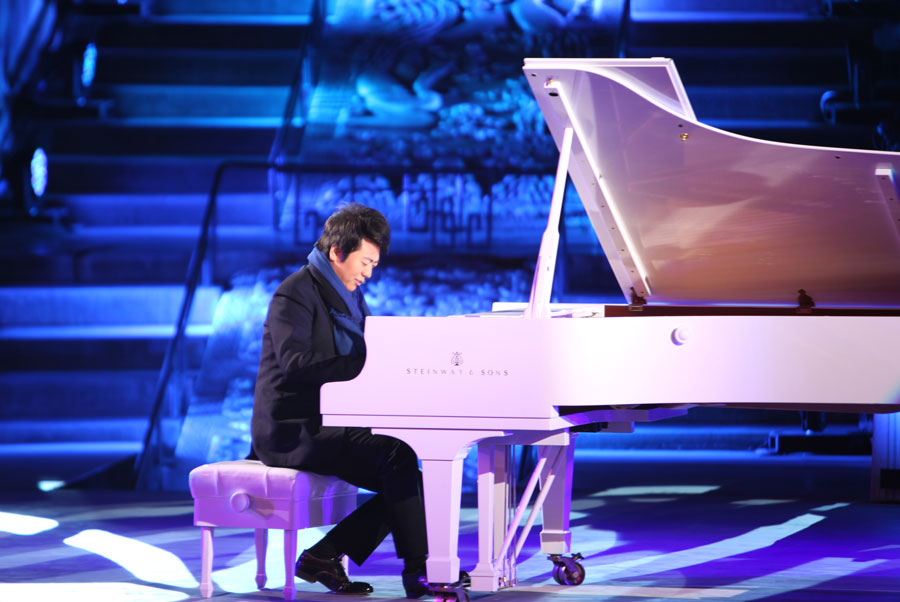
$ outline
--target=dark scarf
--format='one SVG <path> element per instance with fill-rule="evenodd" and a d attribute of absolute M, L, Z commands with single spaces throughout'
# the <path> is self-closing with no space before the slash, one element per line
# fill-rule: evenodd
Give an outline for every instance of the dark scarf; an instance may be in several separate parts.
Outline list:
<path fill-rule="evenodd" d="M 370 312 L 359 287 L 353 291 L 348 290 L 344 284 L 337 276 L 327 256 L 315 246 L 308 256 L 309 265 L 316 270 L 337 293 L 350 311 L 350 315 L 336 311 L 332 306 L 329 309 L 333 324 L 334 338 L 337 351 L 340 355 L 363 354 L 365 350 L 363 339 L 364 319 Z"/>

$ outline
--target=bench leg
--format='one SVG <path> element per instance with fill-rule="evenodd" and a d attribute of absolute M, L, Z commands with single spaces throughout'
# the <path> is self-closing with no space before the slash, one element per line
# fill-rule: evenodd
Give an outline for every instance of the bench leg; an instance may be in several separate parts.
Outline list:
<path fill-rule="evenodd" d="M 200 593 L 203 598 L 207 598 L 211 597 L 213 588 L 211 580 L 211 576 L 213 559 L 213 539 L 214 531 L 213 527 L 201 526 L 201 572 Z"/>
<path fill-rule="evenodd" d="M 267 580 L 266 569 L 267 539 L 267 529 L 255 529 L 255 546 L 257 565 L 256 582 L 258 589 L 264 589 Z"/>
<path fill-rule="evenodd" d="M 294 600 L 296 594 L 295 575 L 295 568 L 297 556 L 297 530 L 284 530 L 284 555 L 285 577 L 284 600 Z"/>

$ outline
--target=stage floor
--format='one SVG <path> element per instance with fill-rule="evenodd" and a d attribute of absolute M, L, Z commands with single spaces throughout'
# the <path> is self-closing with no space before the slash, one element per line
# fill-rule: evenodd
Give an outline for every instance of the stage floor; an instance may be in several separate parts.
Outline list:
<path fill-rule="evenodd" d="M 520 558 L 518 587 L 492 594 L 472 592 L 473 601 L 555 601 L 565 602 L 683 600 L 846 602 L 900 600 L 900 505 L 868 502 L 868 457 L 760 456 L 752 453 L 630 452 L 599 452 L 580 455 L 575 474 L 578 487 L 572 513 L 573 550 L 583 553 L 586 581 L 578 587 L 557 586 L 549 574 L 552 566 L 540 552 L 535 529 Z M 0 494 L 0 512 L 42 518 L 44 522 L 0 513 L 0 599 L 4 602 L 117 602 L 126 601 L 155 602 L 199 599 L 200 531 L 193 526 L 190 494 L 83 491 Z M 270 533 L 267 590 L 256 591 L 251 531 L 218 528 L 215 540 L 215 601 L 273 601 L 282 599 L 281 532 Z M 351 577 L 373 583 L 372 600 L 403 599 L 399 568 L 390 537 L 362 567 L 351 566 Z M 468 497 L 462 513 L 460 552 L 463 568 L 472 569 L 477 558 L 476 513 Z M 297 580 L 298 600 L 332 602 L 338 598 L 318 585 Z M 301 533 L 300 549 L 316 540 L 320 534 L 312 530 Z"/>

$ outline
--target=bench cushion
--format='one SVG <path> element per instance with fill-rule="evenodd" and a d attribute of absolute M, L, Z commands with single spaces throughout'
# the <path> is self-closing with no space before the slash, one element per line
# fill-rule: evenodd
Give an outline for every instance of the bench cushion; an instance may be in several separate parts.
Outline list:
<path fill-rule="evenodd" d="M 192 470 L 189 479 L 190 489 L 195 501 L 194 524 L 200 526 L 218 526 L 256 528 L 297 529 L 334 524 L 355 509 L 357 488 L 335 477 L 284 468 L 270 467 L 253 460 L 237 460 L 206 464 Z"/>

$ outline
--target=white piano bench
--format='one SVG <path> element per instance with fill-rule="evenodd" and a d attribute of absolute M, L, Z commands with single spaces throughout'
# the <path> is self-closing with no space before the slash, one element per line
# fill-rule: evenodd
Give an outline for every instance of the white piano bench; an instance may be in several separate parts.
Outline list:
<path fill-rule="evenodd" d="M 284 531 L 285 600 L 294 600 L 296 593 L 294 572 L 297 555 L 297 531 L 301 529 L 335 524 L 357 508 L 357 488 L 337 478 L 285 468 L 269 467 L 258 461 L 238 460 L 205 464 L 192 470 L 189 479 L 190 488 L 194 501 L 194 524 L 201 528 L 201 572 L 200 591 L 203 598 L 212 596 L 213 533 L 215 527 L 249 528 L 255 530 L 255 545 L 257 561 L 256 587 L 262 589 L 266 583 L 265 562 L 268 529 L 280 529 Z M 347 557 L 341 559 L 347 569 Z"/>

